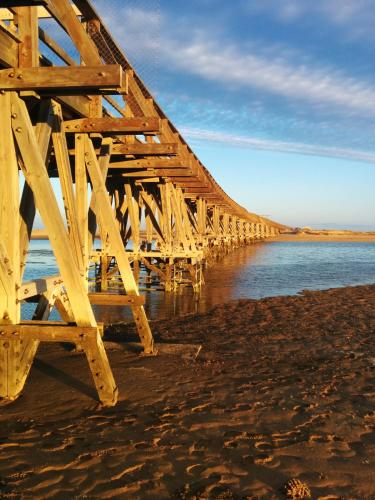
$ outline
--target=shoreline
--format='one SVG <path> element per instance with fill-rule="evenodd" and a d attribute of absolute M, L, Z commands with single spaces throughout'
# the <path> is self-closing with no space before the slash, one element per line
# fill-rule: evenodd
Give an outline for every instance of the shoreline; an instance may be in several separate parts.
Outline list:
<path fill-rule="evenodd" d="M 296 242 L 375 242 L 375 233 L 352 233 L 344 234 L 346 233 L 338 234 L 330 233 L 326 234 L 322 233 L 318 234 L 301 233 L 297 234 L 285 233 L 281 233 L 277 238 L 273 238 L 265 241 L 269 241 Z"/>
<path fill-rule="evenodd" d="M 373 381 L 375 373 L 375 346 L 373 340 L 375 328 L 375 284 L 321 291 L 306 291 L 300 295 L 238 300 L 216 306 L 206 313 L 167 320 L 156 320 L 151 324 L 161 353 L 154 357 L 139 357 L 134 350 L 134 326 L 118 324 L 106 329 L 106 348 L 120 394 L 118 406 L 98 409 L 87 363 L 84 354 L 65 351 L 60 345 L 42 344 L 23 393 L 15 403 L 0 407 L 0 495 L 45 498 L 49 496 L 107 498 L 119 496 L 132 499 L 155 498 L 284 498 L 284 484 L 295 477 L 307 485 L 313 497 L 372 498 L 375 494 L 373 475 L 375 452 L 373 429 L 375 422 Z M 170 344 L 179 346 L 178 353 L 165 351 Z"/>

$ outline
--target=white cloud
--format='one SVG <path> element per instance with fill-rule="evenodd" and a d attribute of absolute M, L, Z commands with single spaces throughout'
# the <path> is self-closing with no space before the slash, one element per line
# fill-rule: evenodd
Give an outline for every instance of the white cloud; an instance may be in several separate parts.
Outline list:
<path fill-rule="evenodd" d="M 216 82 L 227 88 L 253 89 L 296 100 L 310 101 L 322 108 L 332 106 L 338 109 L 359 113 L 366 116 L 375 114 L 375 89 L 372 84 L 350 76 L 329 65 L 311 61 L 304 55 L 297 55 L 296 51 L 289 48 L 275 45 L 264 49 L 258 44 L 254 43 L 245 49 L 240 45 L 230 44 L 221 39 L 216 39 L 197 28 L 181 30 L 179 26 L 162 17 L 160 11 L 144 10 L 137 8 L 120 8 L 118 12 L 105 12 L 105 18 L 118 39 L 123 45 L 131 60 L 136 60 L 137 66 L 151 64 L 157 60 L 165 67 L 172 68 Z M 285 4 L 278 1 L 290 13 L 297 13 L 298 7 L 293 12 L 293 5 L 306 6 L 307 0 L 286 0 Z M 340 10 L 348 15 L 354 8 L 350 0 L 341 0 L 345 8 Z M 327 3 L 333 11 L 339 0 L 331 0 Z M 318 4 L 323 9 L 324 4 L 323 0 L 318 0 Z M 266 5 L 272 4 L 275 0 L 267 0 Z"/>
<path fill-rule="evenodd" d="M 339 107 L 367 114 L 375 114 L 375 88 L 370 84 L 345 75 L 334 68 L 322 65 L 297 65 L 287 61 L 283 54 L 276 54 L 277 59 L 270 59 L 257 54 L 256 49 L 252 52 L 243 52 L 234 45 L 223 48 L 223 44 L 216 40 L 211 40 L 201 36 L 187 44 L 183 43 L 163 43 L 161 50 L 164 59 L 171 65 L 187 73 L 194 74 L 209 80 L 215 81 L 227 87 L 238 87 L 254 89 L 293 99 L 300 99 L 333 105 Z"/>
<path fill-rule="evenodd" d="M 234 147 L 248 148 L 255 149 L 278 152 L 295 153 L 305 155 L 321 156 L 346 159 L 347 160 L 358 161 L 375 164 L 375 154 L 347 148 L 327 147 L 306 144 L 272 140 L 262 139 L 254 137 L 243 136 L 195 128 L 187 128 L 181 127 L 181 133 L 188 139 L 209 142 L 213 142 L 221 144 L 228 144 Z"/>
<path fill-rule="evenodd" d="M 340 27 L 346 31 L 350 38 L 354 38 L 372 35 L 375 18 L 375 13 L 373 0 L 266 0 L 246 0 L 246 10 L 252 14 L 262 12 L 279 19 L 284 22 L 293 22 L 304 18 L 308 19 L 312 16 L 320 17 L 324 21 Z"/>

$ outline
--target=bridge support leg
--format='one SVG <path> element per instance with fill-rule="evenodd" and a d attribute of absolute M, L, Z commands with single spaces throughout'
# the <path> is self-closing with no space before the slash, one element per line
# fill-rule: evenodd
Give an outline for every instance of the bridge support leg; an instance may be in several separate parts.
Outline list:
<path fill-rule="evenodd" d="M 0 397 L 7 400 L 12 400 L 18 397 L 25 383 L 40 341 L 72 342 L 83 346 L 90 364 L 100 400 L 105 404 L 116 404 L 117 390 L 89 300 L 82 275 L 78 266 L 80 246 L 74 244 L 69 232 L 72 226 L 68 224 L 68 231 L 62 217 L 53 191 L 40 147 L 25 104 L 15 93 L 7 93 L 0 96 L 0 105 L 2 112 L 0 119 L 0 284 Z M 20 301 L 18 295 L 21 268 L 20 249 L 19 193 L 18 164 L 21 165 L 27 183 L 33 194 L 35 202 L 48 233 L 64 285 L 71 311 L 69 315 L 76 325 L 46 322 L 50 308 L 58 295 L 46 293 L 45 300 L 40 302 L 36 312 L 36 318 L 43 318 L 42 322 L 32 321 L 27 325 L 20 323 Z M 20 157 L 17 159 L 13 135 L 16 140 Z M 62 143 L 61 153 L 64 154 L 64 144 Z M 71 206 L 66 206 L 66 214 Z M 64 189 L 71 189 L 66 184 Z M 59 336 L 58 330 L 64 334 Z"/>

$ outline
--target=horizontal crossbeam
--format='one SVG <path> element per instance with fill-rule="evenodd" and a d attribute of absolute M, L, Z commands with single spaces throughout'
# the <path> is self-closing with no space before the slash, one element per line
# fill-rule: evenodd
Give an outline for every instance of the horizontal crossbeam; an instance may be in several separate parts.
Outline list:
<path fill-rule="evenodd" d="M 118 155 L 122 154 L 127 155 L 156 155 L 154 156 L 163 155 L 174 155 L 178 154 L 178 147 L 177 143 L 161 143 L 163 144 L 155 143 L 135 143 L 131 144 L 113 144 L 111 155 Z"/>
<path fill-rule="evenodd" d="M 109 167 L 113 169 L 122 169 L 145 168 L 166 169 L 170 168 L 172 169 L 181 168 L 185 168 L 189 166 L 179 158 L 164 159 L 158 158 L 148 158 L 146 159 L 128 160 L 110 163 Z"/>
<path fill-rule="evenodd" d="M 106 293 L 89 293 L 89 299 L 91 304 L 96 305 L 121 306 L 133 306 L 135 305 L 140 306 L 145 304 L 145 299 L 143 296 L 129 295 L 114 294 Z"/>
<path fill-rule="evenodd" d="M 123 133 L 128 134 L 139 134 L 144 132 L 151 133 L 158 133 L 160 129 L 160 119 L 151 117 L 117 118 L 103 117 L 105 118 L 87 118 L 65 121 L 64 126 L 65 132 L 84 133 L 96 132 L 99 133 L 112 133 L 119 134 Z"/>
<path fill-rule="evenodd" d="M 81 343 L 88 339 L 91 336 L 95 336 L 98 331 L 98 327 L 78 327 L 74 325 L 70 325 L 65 323 L 46 321 L 40 321 L 36 322 L 21 322 L 21 324 L 15 325 L 0 325 L 0 340 L 19 340 L 21 336 L 27 336 L 28 339 L 32 340 L 52 342 L 64 342 Z"/>
<path fill-rule="evenodd" d="M 45 67 L 23 68 L 13 68 L 4 70 L 0 70 L 0 90 L 32 90 L 36 89 L 43 92 L 53 91 L 54 94 L 71 94 L 75 92 L 84 93 L 86 90 L 90 92 L 96 90 L 102 93 L 107 90 L 112 92 L 123 88 L 124 82 L 123 75 L 126 75 L 119 65 L 110 65 L 106 66 Z"/>

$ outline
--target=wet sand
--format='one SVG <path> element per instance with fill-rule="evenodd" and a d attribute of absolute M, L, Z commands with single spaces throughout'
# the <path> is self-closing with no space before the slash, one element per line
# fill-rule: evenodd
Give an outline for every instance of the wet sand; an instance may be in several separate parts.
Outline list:
<path fill-rule="evenodd" d="M 120 392 L 120 401 L 115 408 L 98 409 L 85 359 L 78 353 L 71 353 L 59 346 L 42 346 L 23 395 L 11 405 L 0 406 L 0 496 L 14 498 L 125 498 L 133 499 L 286 498 L 282 488 L 289 479 L 298 478 L 309 487 L 313 499 L 375 499 L 375 343 L 375 285 L 305 293 L 299 296 L 237 301 L 218 306 L 205 314 L 152 323 L 157 342 L 204 345 L 195 360 L 189 347 L 185 355 L 162 354 L 152 358 L 139 357 L 124 341 L 134 341 L 134 329 L 128 326 L 112 326 L 107 334 L 108 352 Z"/>

